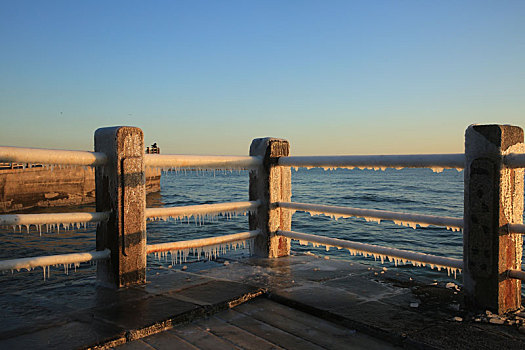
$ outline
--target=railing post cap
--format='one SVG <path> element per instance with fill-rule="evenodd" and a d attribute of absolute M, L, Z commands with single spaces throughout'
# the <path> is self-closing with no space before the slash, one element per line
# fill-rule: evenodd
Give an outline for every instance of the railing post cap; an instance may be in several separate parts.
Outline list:
<path fill-rule="evenodd" d="M 112 127 L 108 127 L 98 128 L 95 132 L 95 137 L 102 137 L 115 136 L 122 132 L 127 131 L 135 131 L 141 134 L 143 134 L 143 132 L 140 128 L 132 126 L 110 126 Z"/>
<path fill-rule="evenodd" d="M 250 156 L 260 156 L 264 157 L 273 156 L 287 156 L 289 153 L 289 144 L 288 140 L 272 137 L 267 137 L 263 138 L 257 138 L 253 140 L 250 146 Z M 280 151 L 272 151 L 273 145 L 279 145 Z M 273 152 L 276 155 L 272 155 Z"/>
<path fill-rule="evenodd" d="M 466 137 L 474 132 L 483 136 L 491 143 L 496 145 L 500 145 L 502 140 L 505 140 L 505 144 L 511 145 L 516 143 L 523 142 L 524 134 L 523 129 L 518 126 L 507 124 L 472 124 L 467 127 L 465 134 Z M 505 145 L 501 145 L 502 149 L 506 149 Z"/>

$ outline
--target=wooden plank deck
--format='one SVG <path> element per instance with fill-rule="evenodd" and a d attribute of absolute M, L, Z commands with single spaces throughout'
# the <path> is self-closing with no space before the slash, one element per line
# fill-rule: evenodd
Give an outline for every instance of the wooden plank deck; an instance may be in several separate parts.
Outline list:
<path fill-rule="evenodd" d="M 121 345 L 117 349 L 125 350 L 138 349 L 212 349 L 216 350 L 229 349 L 340 349 L 395 349 L 398 348 L 388 343 L 283 305 L 267 299 L 260 297 L 231 309 L 220 312 L 208 318 L 197 320 L 187 325 L 182 326 Z"/>

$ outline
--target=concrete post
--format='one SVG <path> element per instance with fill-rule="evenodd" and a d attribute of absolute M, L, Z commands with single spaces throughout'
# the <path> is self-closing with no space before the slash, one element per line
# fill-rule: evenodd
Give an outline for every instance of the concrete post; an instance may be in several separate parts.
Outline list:
<path fill-rule="evenodd" d="M 507 227 L 507 223 L 521 223 L 523 212 L 523 169 L 511 169 L 504 167 L 502 163 L 503 155 L 523 151 L 524 134 L 522 128 L 506 125 L 472 125 L 466 130 L 465 139 L 466 163 L 464 177 L 464 269 L 463 273 L 466 302 L 469 307 L 480 310 L 487 309 L 500 314 L 521 308 L 521 280 L 507 278 L 506 271 L 510 269 L 521 270 L 522 248 L 522 237 L 518 234 L 509 234 Z"/>
<path fill-rule="evenodd" d="M 290 255 L 290 239 L 274 235 L 277 230 L 291 230 L 291 216 L 287 210 L 276 207 L 275 203 L 281 201 L 291 201 L 291 168 L 276 166 L 279 157 L 289 156 L 289 143 L 285 140 L 273 138 L 259 138 L 253 140 L 250 149 L 250 156 L 259 156 L 263 159 L 263 163 L 257 171 L 252 170 L 250 174 L 249 197 L 251 201 L 259 200 L 261 204 L 256 213 L 250 215 L 249 220 L 250 230 L 259 229 L 262 234 L 255 239 L 255 255 L 272 258 Z"/>
<path fill-rule="evenodd" d="M 111 211 L 109 220 L 100 224 L 97 229 L 96 245 L 98 250 L 109 248 L 111 252 L 111 259 L 107 262 L 99 262 L 97 266 L 97 278 L 103 282 L 118 287 L 145 282 L 146 272 L 146 242 L 145 197 L 144 146 L 142 130 L 138 128 L 118 126 L 98 129 L 95 134 L 95 151 L 105 153 L 108 158 L 108 165 L 96 168 L 95 176 L 96 188 L 96 211 Z"/>

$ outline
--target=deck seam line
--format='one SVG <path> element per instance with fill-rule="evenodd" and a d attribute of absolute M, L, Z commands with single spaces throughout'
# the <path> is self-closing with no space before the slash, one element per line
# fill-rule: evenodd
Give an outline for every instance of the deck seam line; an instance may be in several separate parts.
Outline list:
<path fill-rule="evenodd" d="M 197 322 L 193 324 L 199 328 L 203 331 L 209 333 L 218 338 L 229 343 L 234 347 L 239 349 L 243 349 L 241 346 L 234 343 L 228 339 L 221 336 L 215 333 L 211 330 L 211 327 L 209 330 L 205 329 Z M 204 321 L 202 318 L 200 321 Z M 237 326 L 236 328 L 238 328 Z"/>
<path fill-rule="evenodd" d="M 244 315 L 252 318 L 266 325 L 276 329 L 293 336 L 294 337 L 310 343 L 315 345 L 323 349 L 327 349 L 328 350 L 329 349 L 325 347 L 314 342 L 297 335 L 290 332 L 286 330 L 284 330 L 268 323 L 257 318 L 251 315 L 245 313 L 241 311 L 238 311 L 233 309 L 231 310 Z"/>

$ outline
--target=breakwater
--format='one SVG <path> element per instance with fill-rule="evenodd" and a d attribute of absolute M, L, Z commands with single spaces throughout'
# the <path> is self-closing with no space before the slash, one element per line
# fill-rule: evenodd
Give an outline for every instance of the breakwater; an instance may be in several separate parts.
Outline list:
<path fill-rule="evenodd" d="M 38 166 L 34 167 L 5 168 L 0 170 L 0 213 L 7 213 L 38 207 L 76 206 L 95 202 L 95 173 L 92 167 L 46 167 Z M 151 193 L 160 191 L 161 170 L 157 168 L 149 168 L 145 170 L 146 184 L 146 192 Z"/>

